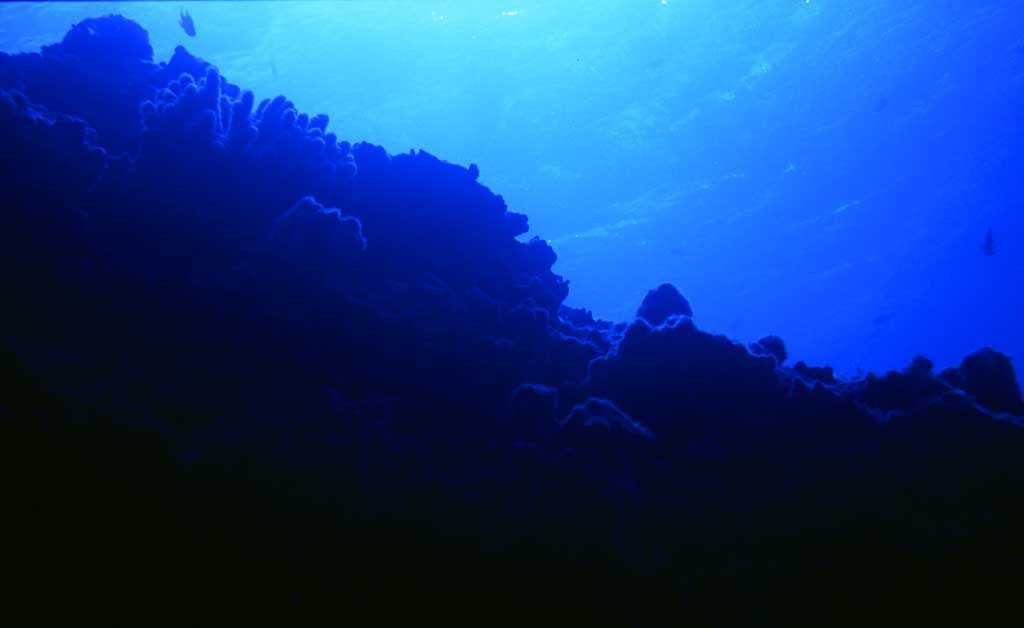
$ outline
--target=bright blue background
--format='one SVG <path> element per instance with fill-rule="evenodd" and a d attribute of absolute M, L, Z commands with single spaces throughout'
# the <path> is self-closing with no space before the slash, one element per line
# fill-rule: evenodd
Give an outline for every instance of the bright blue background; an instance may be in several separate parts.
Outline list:
<path fill-rule="evenodd" d="M 630 319 L 648 288 L 670 281 L 691 301 L 699 326 L 748 342 L 772 332 L 784 338 L 794 359 L 831 364 L 842 374 L 903 367 L 919 352 L 947 367 L 984 344 L 1024 357 L 1021 298 L 1024 174 L 1024 3 L 1006 0 L 558 0 L 419 2 L 293 2 L 0 4 L 0 51 L 31 51 L 61 38 L 72 22 L 116 11 L 140 22 L 150 33 L 157 60 L 166 60 L 178 43 L 217 65 L 228 79 L 266 98 L 283 92 L 307 113 L 328 112 L 340 137 L 383 144 L 392 154 L 420 147 L 452 162 L 479 164 L 482 182 L 506 197 L 511 209 L 529 214 L 533 234 L 550 240 L 561 258 L 555 269 L 571 281 L 569 303 L 611 320 Z M 199 37 L 190 40 L 176 24 L 181 7 L 192 12 Z M 998 254 L 985 257 L 980 247 L 990 226 Z"/>

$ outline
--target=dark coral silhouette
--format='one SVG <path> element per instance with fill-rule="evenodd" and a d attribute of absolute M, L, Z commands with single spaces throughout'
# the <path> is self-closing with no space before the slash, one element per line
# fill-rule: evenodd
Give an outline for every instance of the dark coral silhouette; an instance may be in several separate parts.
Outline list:
<path fill-rule="evenodd" d="M 194 608 L 215 605 L 235 613 L 320 608 L 351 616 L 360 612 L 458 615 L 469 598 L 512 621 L 568 620 L 617 625 L 670 625 L 701 616 L 719 623 L 764 623 L 772 606 L 870 609 L 864 598 L 929 613 L 938 590 L 971 604 L 1011 599 L 1021 556 L 1019 490 L 1024 477 L 1020 390 L 1008 356 L 985 348 L 937 376 L 925 357 L 899 372 L 842 382 L 828 366 L 786 365 L 785 345 L 771 335 L 748 347 L 697 328 L 687 299 L 667 283 L 648 293 L 634 321 L 613 324 L 563 304 L 569 284 L 551 271 L 556 254 L 544 240 L 518 241 L 528 222 L 478 181 L 478 168 L 453 165 L 423 151 L 394 155 L 369 143 L 351 144 L 328 131 L 328 117 L 302 114 L 284 96 L 261 102 L 180 46 L 168 62 L 155 65 L 144 30 L 113 15 L 76 24 L 65 40 L 33 55 L 0 56 L 0 177 L 6 198 L 0 217 L 4 393 L 0 408 L 16 488 L 7 498 L 19 542 L 6 559 L 34 599 L 150 613 L 158 607 L 194 623 Z"/>

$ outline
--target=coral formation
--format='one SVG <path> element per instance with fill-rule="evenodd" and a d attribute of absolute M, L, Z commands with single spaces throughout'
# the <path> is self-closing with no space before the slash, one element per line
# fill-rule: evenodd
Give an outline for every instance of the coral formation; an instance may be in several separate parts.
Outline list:
<path fill-rule="evenodd" d="M 643 318 L 653 325 L 658 326 L 673 315 L 694 316 L 688 302 L 672 284 L 663 284 L 647 293 L 637 313 L 637 317 Z"/>
<path fill-rule="evenodd" d="M 634 321 L 613 324 L 563 304 L 569 284 L 551 271 L 556 254 L 542 238 L 520 243 L 528 221 L 478 181 L 479 169 L 450 164 L 424 151 L 393 155 L 370 143 L 350 144 L 328 131 L 328 116 L 302 114 L 283 96 L 260 102 L 180 47 L 165 64 L 154 64 L 145 31 L 121 17 L 86 20 L 38 55 L 0 56 L 0 126 L 7 148 L 2 155 L 2 276 L 8 297 L 3 313 L 5 459 L 21 470 L 11 512 L 31 512 L 16 533 L 41 542 L 8 558 L 32 580 L 54 564 L 68 565 L 76 585 L 51 584 L 41 595 L 100 599 L 109 588 L 138 609 L 199 604 L 321 604 L 348 612 L 390 599 L 446 600 L 452 591 L 505 609 L 513 598 L 525 617 L 536 608 L 597 622 L 648 624 L 706 613 L 722 623 L 760 617 L 760 605 L 859 602 L 869 587 L 882 603 L 924 601 L 952 580 L 962 595 L 1010 588 L 1020 555 L 1018 490 L 1024 474 L 1021 396 L 1010 360 L 985 348 L 937 377 L 923 357 L 904 371 L 841 382 L 829 367 L 787 366 L 784 341 L 769 335 L 749 348 L 696 327 L 688 301 L 668 283 L 647 294 Z M 101 563 L 114 580 L 95 582 L 88 572 Z"/>

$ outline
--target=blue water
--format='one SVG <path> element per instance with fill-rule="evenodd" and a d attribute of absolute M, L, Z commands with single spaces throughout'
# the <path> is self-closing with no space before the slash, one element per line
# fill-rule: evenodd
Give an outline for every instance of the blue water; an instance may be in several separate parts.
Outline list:
<path fill-rule="evenodd" d="M 1024 402 L 1009 354 L 1020 356 L 1020 183 L 1024 10 L 1004 2 L 638 1 L 465 2 L 0 3 L 0 51 L 0 91 L 0 295 L 0 445 L 7 474 L 15 593 L 34 611 L 104 612 L 105 617 L 177 613 L 193 624 L 208 605 L 231 613 L 304 612 L 409 624 L 435 614 L 479 623 L 642 626 L 775 624 L 771 616 L 861 612 L 867 625 L 898 610 L 948 619 L 951 607 L 1009 617 L 1023 559 Z"/>
<path fill-rule="evenodd" d="M 338 136 L 381 144 L 394 154 L 421 147 L 451 162 L 479 165 L 482 181 L 530 218 L 531 233 L 550 241 L 560 257 L 554 269 L 571 281 L 568 303 L 611 321 L 631 319 L 647 289 L 670 281 L 688 298 L 700 327 L 748 342 L 770 333 L 784 337 L 793 359 L 834 366 L 840 374 L 900 368 L 922 353 L 944 368 L 983 345 L 1024 356 L 1018 288 L 1024 267 L 1024 190 L 1019 182 L 1024 140 L 1024 8 L 1020 2 L 760 0 L 753 2 L 699 0 L 372 2 L 6 3 L 0 7 L 0 51 L 29 52 L 61 39 L 71 23 L 115 11 L 137 21 L 148 30 L 157 60 L 167 60 L 177 44 L 217 65 L 228 79 L 255 91 L 257 99 L 285 93 L 302 111 L 329 113 Z M 193 15 L 198 35 L 190 39 L 176 22 L 182 7 Z M 983 253 L 986 230 L 992 230 L 996 255 Z"/>

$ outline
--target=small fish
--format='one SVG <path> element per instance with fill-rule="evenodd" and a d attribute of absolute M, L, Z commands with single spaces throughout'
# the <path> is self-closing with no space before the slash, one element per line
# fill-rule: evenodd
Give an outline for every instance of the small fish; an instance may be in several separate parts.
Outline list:
<path fill-rule="evenodd" d="M 889 103 L 888 99 L 883 96 L 877 100 L 875 107 L 875 113 L 882 113 L 887 107 Z"/>
<path fill-rule="evenodd" d="M 195 37 L 196 35 L 195 25 L 191 16 L 187 11 L 182 10 L 179 19 L 179 24 L 189 37 Z"/>
<path fill-rule="evenodd" d="M 985 255 L 991 256 L 995 254 L 995 249 L 993 233 L 990 227 L 986 234 L 982 249 Z"/>

